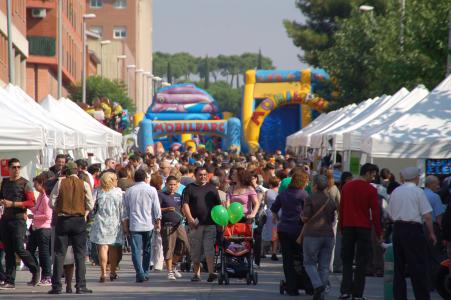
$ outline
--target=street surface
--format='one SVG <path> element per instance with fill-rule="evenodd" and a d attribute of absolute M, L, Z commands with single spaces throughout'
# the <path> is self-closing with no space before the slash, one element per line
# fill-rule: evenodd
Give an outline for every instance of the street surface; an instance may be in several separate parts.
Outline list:
<path fill-rule="evenodd" d="M 196 283 L 190 283 L 191 274 L 183 273 L 184 277 L 174 282 L 168 282 L 166 272 L 152 272 L 150 280 L 144 283 L 134 283 L 135 276 L 130 255 L 126 254 L 121 264 L 121 269 L 118 273 L 119 278 L 116 282 L 97 283 L 100 272 L 98 267 L 87 266 L 87 286 L 95 292 L 90 295 L 78 295 L 74 294 L 48 295 L 47 292 L 51 287 L 26 287 L 26 282 L 30 280 L 30 273 L 26 271 L 17 271 L 16 291 L 0 291 L 0 300 L 13 299 L 107 299 L 114 300 L 124 299 L 183 300 L 254 299 L 258 300 L 287 299 L 311 299 L 311 296 L 302 295 L 297 297 L 280 296 L 279 291 L 279 282 L 283 275 L 281 258 L 278 262 L 273 262 L 268 259 L 262 259 L 262 267 L 259 271 L 259 284 L 247 286 L 245 281 L 231 278 L 229 286 L 220 286 L 216 283 L 207 283 L 205 273 L 202 282 Z M 383 278 L 367 278 L 365 297 L 370 300 L 383 299 Z M 337 299 L 339 295 L 339 287 L 341 278 L 341 274 L 332 274 L 330 279 L 333 287 L 325 299 L 329 300 Z M 435 300 L 442 299 L 435 292 L 431 298 Z M 411 288 L 409 288 L 409 299 L 414 299 Z"/>

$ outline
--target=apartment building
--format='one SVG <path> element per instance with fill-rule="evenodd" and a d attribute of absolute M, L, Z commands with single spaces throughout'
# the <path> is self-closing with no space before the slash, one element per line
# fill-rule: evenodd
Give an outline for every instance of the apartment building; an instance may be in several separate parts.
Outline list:
<path fill-rule="evenodd" d="M 62 3 L 62 41 L 63 45 L 62 70 L 62 92 L 63 96 L 67 96 L 69 86 L 81 81 L 83 60 L 82 57 L 83 43 L 82 38 L 83 16 L 86 12 L 86 2 L 77 0 L 65 0 L 61 1 L 55 0 L 27 0 L 27 18 L 26 23 L 27 33 L 27 37 L 29 44 L 29 56 L 27 60 L 27 93 L 38 101 L 50 94 L 55 97 L 57 97 L 58 84 L 57 79 L 57 68 L 58 64 L 57 53 L 57 12 L 59 3 Z"/>
<path fill-rule="evenodd" d="M 12 18 L 11 33 L 13 48 L 13 58 L 14 74 L 13 83 L 24 89 L 26 88 L 26 58 L 28 57 L 29 53 L 26 30 L 26 0 L 15 0 L 11 2 L 11 14 Z M 0 1 L 0 86 L 3 86 L 9 82 L 8 49 L 7 11 L 7 1 Z"/>
<path fill-rule="evenodd" d="M 88 20 L 88 30 L 101 36 L 101 41 L 111 41 L 108 43 L 100 44 L 100 42 L 93 41 L 89 41 L 89 48 L 96 52 L 97 56 L 101 58 L 101 66 L 98 67 L 98 74 L 113 79 L 123 80 L 128 87 L 130 97 L 134 100 L 138 111 L 145 111 L 151 103 L 152 87 L 148 75 L 152 73 L 152 0 L 86 0 L 87 12 L 95 14 L 96 18 Z M 142 70 L 142 72 L 135 72 L 138 70 Z"/>

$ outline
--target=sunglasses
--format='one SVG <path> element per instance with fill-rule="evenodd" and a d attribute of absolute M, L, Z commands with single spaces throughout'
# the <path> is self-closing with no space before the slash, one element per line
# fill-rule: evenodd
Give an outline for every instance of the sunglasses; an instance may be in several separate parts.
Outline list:
<path fill-rule="evenodd" d="M 11 166 L 11 169 L 19 169 L 22 167 L 20 166 Z"/>

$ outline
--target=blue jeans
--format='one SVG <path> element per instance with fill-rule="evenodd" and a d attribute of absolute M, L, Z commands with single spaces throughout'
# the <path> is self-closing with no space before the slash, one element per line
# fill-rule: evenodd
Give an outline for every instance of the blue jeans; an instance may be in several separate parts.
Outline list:
<path fill-rule="evenodd" d="M 147 279 L 149 275 L 149 271 L 151 258 L 151 241 L 153 230 L 149 231 L 141 232 L 130 232 L 131 242 L 132 261 L 135 269 L 137 281 L 143 281 Z"/>
<path fill-rule="evenodd" d="M 329 271 L 329 267 L 332 253 L 335 241 L 333 237 L 312 237 L 306 236 L 304 239 L 303 244 L 304 266 L 313 286 L 315 289 L 322 286 L 326 286 L 328 283 Z"/>

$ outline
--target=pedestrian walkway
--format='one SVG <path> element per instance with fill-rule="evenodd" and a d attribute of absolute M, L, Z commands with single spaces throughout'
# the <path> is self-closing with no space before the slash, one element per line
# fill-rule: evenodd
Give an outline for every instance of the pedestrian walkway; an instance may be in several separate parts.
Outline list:
<path fill-rule="evenodd" d="M 275 262 L 266 259 L 262 259 L 262 267 L 259 271 L 259 283 L 255 286 L 247 286 L 244 280 L 232 279 L 229 286 L 220 286 L 216 283 L 207 283 L 205 274 L 203 274 L 203 281 L 195 284 L 190 282 L 190 274 L 184 274 L 184 278 L 168 282 L 166 272 L 153 272 L 149 281 L 144 283 L 135 283 L 135 273 L 132 266 L 130 255 L 125 255 L 120 265 L 122 269 L 118 272 L 120 279 L 114 282 L 98 283 L 99 271 L 98 267 L 87 266 L 87 286 L 95 292 L 91 295 L 62 294 L 58 295 L 47 295 L 48 287 L 29 287 L 25 285 L 31 275 L 26 271 L 17 271 L 16 291 L 0 291 L 0 299 L 4 300 L 9 299 L 97 299 L 113 300 L 120 299 L 142 299 L 163 300 L 210 300 L 231 299 L 235 300 L 248 299 L 268 300 L 277 299 L 291 299 L 291 297 L 279 295 L 279 282 L 283 275 L 281 261 Z M 383 300 L 383 278 L 367 278 L 365 297 L 370 300 Z M 332 274 L 331 278 L 332 288 L 325 300 L 337 299 L 339 295 L 339 286 L 341 278 L 340 274 Z M 432 300 L 441 299 L 437 293 L 432 293 Z M 311 296 L 300 295 L 297 299 L 311 299 Z M 409 288 L 409 299 L 414 299 L 411 288 Z"/>

